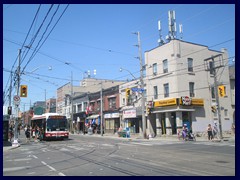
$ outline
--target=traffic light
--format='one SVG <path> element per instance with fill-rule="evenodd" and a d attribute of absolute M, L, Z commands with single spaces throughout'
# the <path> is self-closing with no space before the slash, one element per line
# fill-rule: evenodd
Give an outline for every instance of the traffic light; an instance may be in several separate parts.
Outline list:
<path fill-rule="evenodd" d="M 218 93 L 220 97 L 224 97 L 226 94 L 225 90 L 225 86 L 223 85 L 219 86 L 218 87 Z"/>
<path fill-rule="evenodd" d="M 211 111 L 214 113 L 216 113 L 216 106 L 211 106 Z"/>
<path fill-rule="evenodd" d="M 126 92 L 125 90 L 126 96 L 126 98 L 127 100 L 130 95 L 130 90 L 131 92 L 130 88 L 126 88 Z"/>
<path fill-rule="evenodd" d="M 12 113 L 12 106 L 9 106 L 8 109 L 8 115 L 11 115 Z"/>
<path fill-rule="evenodd" d="M 147 110 L 147 114 L 150 115 L 152 110 L 152 109 L 148 107 Z"/>
<path fill-rule="evenodd" d="M 20 97 L 27 97 L 27 85 L 21 85 L 20 93 Z"/>

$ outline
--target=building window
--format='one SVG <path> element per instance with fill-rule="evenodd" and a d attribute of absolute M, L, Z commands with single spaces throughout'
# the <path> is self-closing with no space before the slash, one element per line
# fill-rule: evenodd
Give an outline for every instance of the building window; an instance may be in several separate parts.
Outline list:
<path fill-rule="evenodd" d="M 211 87 L 211 93 L 212 99 L 215 99 L 216 98 L 215 93 L 215 88 L 213 87 Z"/>
<path fill-rule="evenodd" d="M 192 58 L 188 58 L 188 72 L 193 72 L 193 59 Z"/>
<path fill-rule="evenodd" d="M 157 86 L 154 86 L 154 99 L 158 99 L 158 91 Z"/>
<path fill-rule="evenodd" d="M 153 74 L 156 75 L 157 73 L 157 63 L 154 63 L 153 66 Z"/>
<path fill-rule="evenodd" d="M 189 82 L 189 85 L 190 97 L 195 97 L 194 88 L 194 82 Z"/>
<path fill-rule="evenodd" d="M 167 83 L 168 84 L 164 84 L 164 95 L 165 99 L 167 97 L 169 97 L 169 84 Z"/>
<path fill-rule="evenodd" d="M 209 68 L 211 76 L 212 75 L 214 74 L 213 66 L 213 62 L 211 60 L 209 63 Z"/>
<path fill-rule="evenodd" d="M 224 113 L 225 117 L 228 117 L 228 109 L 224 109 Z"/>
<path fill-rule="evenodd" d="M 122 105 L 126 105 L 125 98 L 123 98 L 123 102 Z"/>
<path fill-rule="evenodd" d="M 163 62 L 163 73 L 168 73 L 168 60 L 166 58 Z"/>
<path fill-rule="evenodd" d="M 108 99 L 109 103 L 109 109 L 115 109 L 116 107 L 116 97 L 112 98 L 110 98 Z"/>

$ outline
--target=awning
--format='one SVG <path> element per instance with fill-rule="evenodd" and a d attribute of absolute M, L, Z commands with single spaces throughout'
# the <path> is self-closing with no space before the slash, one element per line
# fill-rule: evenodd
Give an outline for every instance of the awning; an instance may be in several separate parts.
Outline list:
<path fill-rule="evenodd" d="M 169 110 L 166 109 L 164 110 L 155 110 L 151 113 L 156 113 L 169 112 L 178 112 L 176 111 L 180 112 L 182 111 L 189 112 L 193 112 L 196 110 L 194 109 L 167 109 Z"/>
<path fill-rule="evenodd" d="M 95 119 L 99 117 L 99 115 L 97 114 L 93 115 L 92 115 L 88 117 L 85 118 L 87 119 Z"/>

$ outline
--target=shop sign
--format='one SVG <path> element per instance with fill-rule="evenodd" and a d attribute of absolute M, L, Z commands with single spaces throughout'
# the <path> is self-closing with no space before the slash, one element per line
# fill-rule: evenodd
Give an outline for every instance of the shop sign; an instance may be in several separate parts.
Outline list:
<path fill-rule="evenodd" d="M 119 118 L 119 113 L 107 113 L 109 114 L 104 114 L 104 117 L 105 119 L 110 118 Z"/>
<path fill-rule="evenodd" d="M 182 105 L 190 106 L 191 105 L 192 99 L 190 97 L 186 96 L 182 96 L 181 99 L 182 101 Z"/>
<path fill-rule="evenodd" d="M 129 110 L 123 111 L 123 116 L 124 120 L 126 118 L 136 118 L 136 110 L 135 109 L 133 110 Z"/>
<path fill-rule="evenodd" d="M 162 100 L 154 102 L 154 107 L 158 107 L 169 106 L 176 105 L 177 103 L 177 99 L 175 98 L 172 99 Z"/>
<path fill-rule="evenodd" d="M 192 98 L 192 105 L 200 106 L 204 106 L 204 100 L 202 99 Z"/>

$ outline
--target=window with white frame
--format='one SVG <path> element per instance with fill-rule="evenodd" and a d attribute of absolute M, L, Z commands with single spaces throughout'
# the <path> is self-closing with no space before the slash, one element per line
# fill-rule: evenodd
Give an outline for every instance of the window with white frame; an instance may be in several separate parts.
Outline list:
<path fill-rule="evenodd" d="M 157 86 L 152 87 L 154 88 L 154 99 L 158 99 L 158 90 Z"/>
<path fill-rule="evenodd" d="M 164 97 L 169 97 L 169 84 L 167 83 L 163 85 L 164 87 Z"/>
<path fill-rule="evenodd" d="M 156 75 L 157 73 L 157 63 L 154 63 L 152 67 L 153 69 L 153 74 Z"/>
<path fill-rule="evenodd" d="M 192 58 L 188 58 L 188 72 L 193 72 L 193 59 Z"/>
<path fill-rule="evenodd" d="M 163 73 L 168 73 L 168 60 L 166 59 L 164 60 L 163 61 Z"/>

